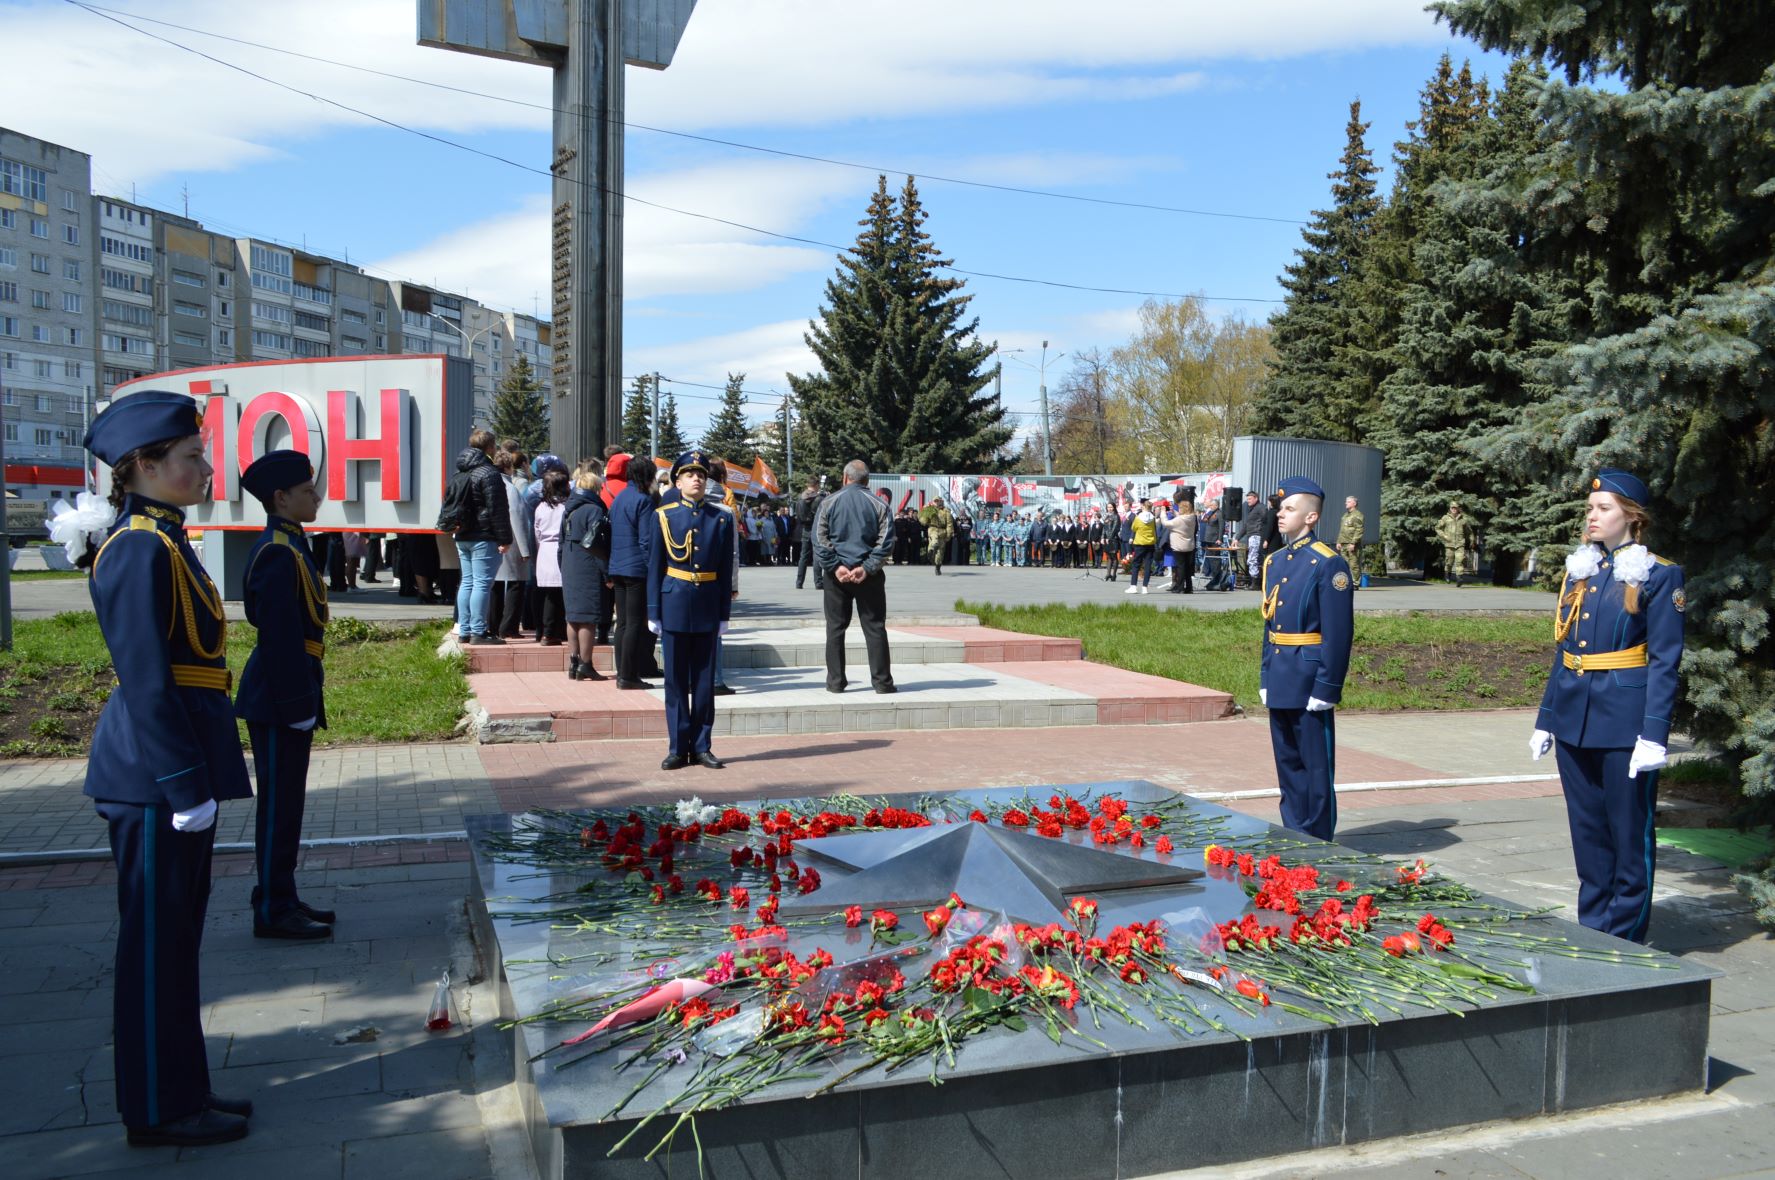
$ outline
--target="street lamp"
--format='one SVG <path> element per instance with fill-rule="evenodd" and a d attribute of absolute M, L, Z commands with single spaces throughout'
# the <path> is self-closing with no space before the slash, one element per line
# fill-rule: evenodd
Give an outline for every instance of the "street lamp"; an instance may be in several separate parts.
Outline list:
<path fill-rule="evenodd" d="M 431 318 L 448 327 L 464 339 L 466 355 L 471 364 L 471 388 L 474 369 L 473 349 L 475 341 L 496 327 L 497 321 L 471 334 L 466 331 L 457 323 L 435 312 L 425 313 Z"/>
<path fill-rule="evenodd" d="M 1045 370 L 1049 359 L 1047 353 L 1049 342 L 1045 339 L 1042 343 L 1041 380 L 1040 389 L 1044 460 L 1044 474 L 1052 476 L 1052 467 L 1051 435 L 1047 391 L 1045 381 Z M 1057 361 L 1067 354 L 1057 353 L 1053 359 Z"/>

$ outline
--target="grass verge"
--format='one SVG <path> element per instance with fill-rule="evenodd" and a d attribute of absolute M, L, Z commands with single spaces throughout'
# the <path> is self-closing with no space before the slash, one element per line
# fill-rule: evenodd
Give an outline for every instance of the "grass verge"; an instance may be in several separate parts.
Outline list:
<path fill-rule="evenodd" d="M 467 693 L 464 659 L 441 660 L 433 653 L 449 624 L 377 625 L 343 617 L 329 624 L 326 697 L 329 727 L 316 735 L 320 745 L 437 740 L 452 735 Z M 0 653 L 0 757 L 76 757 L 85 755 L 101 709 L 116 685 L 116 677 L 94 614 L 85 611 L 14 622 L 14 650 Z M 237 680 L 256 642 L 255 628 L 244 622 L 230 623 L 227 658 Z M 241 741 L 246 744 L 245 724 L 240 725 Z"/>
<path fill-rule="evenodd" d="M 1414 613 L 1396 616 L 1357 615 L 1351 663 L 1341 706 L 1344 710 L 1423 711 L 1521 707 L 1539 704 L 1550 666 L 1551 624 L 1547 618 Z M 1087 659 L 1229 692 L 1249 711 L 1258 707 L 1261 620 L 1256 609 L 1213 612 L 1158 610 L 1135 604 L 1007 607 L 958 601 L 957 610 L 977 615 L 982 624 L 1011 631 L 1081 639 Z"/>
<path fill-rule="evenodd" d="M 8 575 L 13 582 L 29 581 L 84 581 L 86 576 L 83 571 L 75 570 L 11 570 Z"/>

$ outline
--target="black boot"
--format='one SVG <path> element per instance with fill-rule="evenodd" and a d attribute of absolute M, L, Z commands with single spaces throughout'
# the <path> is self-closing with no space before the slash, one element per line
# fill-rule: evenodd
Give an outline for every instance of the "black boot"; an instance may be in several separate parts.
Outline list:
<path fill-rule="evenodd" d="M 601 681 L 607 678 L 597 670 L 593 662 L 588 660 L 578 662 L 577 679 L 584 681 Z"/>
<path fill-rule="evenodd" d="M 580 674 L 581 662 L 577 656 L 570 655 L 567 676 L 569 680 L 577 680 L 581 678 Z"/>

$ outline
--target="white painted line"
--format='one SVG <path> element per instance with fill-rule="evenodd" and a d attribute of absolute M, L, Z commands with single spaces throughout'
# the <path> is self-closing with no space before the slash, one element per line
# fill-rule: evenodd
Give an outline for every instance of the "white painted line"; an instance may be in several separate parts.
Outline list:
<path fill-rule="evenodd" d="M 1556 781 L 1558 774 L 1539 774 L 1437 779 L 1400 780 L 1334 784 L 1338 794 L 1425 788 L 1454 788 L 1458 787 Z M 1280 797 L 1279 787 L 1226 792 L 1185 792 L 1194 798 L 1216 802 L 1222 801 Z"/>
<path fill-rule="evenodd" d="M 346 847 L 383 844 L 440 842 L 466 839 L 466 831 L 461 829 L 436 832 L 385 834 L 348 837 L 317 838 L 300 840 L 299 846 L 305 848 Z M 99 859 L 111 858 L 109 847 L 100 847 L 0 853 L 0 865 Z M 213 851 L 217 853 L 252 852 L 256 849 L 253 842 L 215 843 Z"/>

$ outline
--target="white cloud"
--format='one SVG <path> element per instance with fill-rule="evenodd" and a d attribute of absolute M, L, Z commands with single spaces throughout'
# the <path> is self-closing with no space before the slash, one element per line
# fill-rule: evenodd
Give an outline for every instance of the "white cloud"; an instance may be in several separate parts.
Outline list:
<path fill-rule="evenodd" d="M 625 298 L 632 302 L 665 295 L 728 294 L 763 288 L 792 276 L 831 268 L 833 251 L 763 238 L 721 223 L 687 217 L 631 202 L 625 213 Z M 410 276 L 455 291 L 468 292 L 491 306 L 528 308 L 536 293 L 551 290 L 549 201 L 538 194 L 510 212 L 455 229 L 419 247 L 373 264 L 377 271 Z M 631 178 L 628 187 L 636 196 L 666 205 L 700 211 L 719 208 L 733 221 L 792 234 L 829 202 L 842 198 L 860 204 L 870 184 L 865 177 L 805 163 L 774 160 L 725 164 Z"/>
<path fill-rule="evenodd" d="M 677 128 L 830 125 L 853 120 L 1065 103 L 1142 100 L 1202 86 L 1206 64 L 1445 40 L 1418 0 L 1271 0 L 1235 5 L 1129 0 L 1082 10 L 1073 0 L 711 0 L 698 7 L 670 70 L 629 69 L 630 119 Z M 8 50 L 0 78 L 0 110 L 30 113 L 20 130 L 91 153 L 114 180 L 146 182 L 172 172 L 240 168 L 365 119 L 273 87 L 54 0 L 27 0 L 0 8 L 0 41 Z M 299 6 L 208 0 L 110 0 L 145 16 L 546 106 L 552 98 L 546 69 L 417 46 L 413 0 L 306 0 Z M 382 116 L 444 134 L 548 127 L 548 111 L 458 94 L 293 58 L 158 25 L 142 25 L 150 31 L 271 77 Z"/>
<path fill-rule="evenodd" d="M 671 343 L 625 347 L 625 368 L 632 372 L 656 371 L 678 380 L 720 385 L 730 371 L 747 373 L 747 388 L 786 391 L 785 373 L 800 374 L 815 371 L 819 365 L 803 339 L 809 325 L 805 318 L 762 324 L 734 332 Z M 698 394 L 710 391 L 693 389 Z"/>

